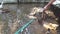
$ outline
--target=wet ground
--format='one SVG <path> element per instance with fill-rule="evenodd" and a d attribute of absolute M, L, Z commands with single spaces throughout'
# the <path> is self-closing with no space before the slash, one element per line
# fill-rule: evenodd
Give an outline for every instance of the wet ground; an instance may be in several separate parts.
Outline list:
<path fill-rule="evenodd" d="M 21 27 L 25 24 L 26 24 L 26 22 L 30 20 L 30 19 L 25 16 L 30 13 L 32 9 L 32 8 L 37 7 L 42 7 L 40 6 L 44 7 L 43 6 L 42 4 L 20 4 L 18 9 L 17 7 L 17 4 L 6 4 L 5 6 L 4 4 L 4 9 L 7 9 L 11 11 L 7 13 L 4 13 L 0 14 L 0 34 L 13 34 Z M 35 21 L 25 29 L 26 31 L 26 32 L 21 33 L 23 34 L 45 34 L 47 30 L 42 26 L 39 24 L 37 20 Z M 49 21 L 47 22 L 51 21 L 53 20 L 47 20 Z M 55 21 L 53 21 L 53 22 L 54 22 Z M 26 30 L 26 29 L 27 29 L 28 30 Z M 54 34 L 55 34 L 55 33 L 54 32 Z"/>

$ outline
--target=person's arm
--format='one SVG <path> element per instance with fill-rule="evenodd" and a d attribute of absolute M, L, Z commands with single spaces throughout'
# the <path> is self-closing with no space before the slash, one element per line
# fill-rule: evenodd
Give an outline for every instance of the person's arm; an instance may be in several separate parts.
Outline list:
<path fill-rule="evenodd" d="M 45 10 L 49 9 L 47 8 L 50 7 L 51 4 L 55 1 L 57 0 L 50 0 L 50 2 L 44 7 L 44 11 Z"/>

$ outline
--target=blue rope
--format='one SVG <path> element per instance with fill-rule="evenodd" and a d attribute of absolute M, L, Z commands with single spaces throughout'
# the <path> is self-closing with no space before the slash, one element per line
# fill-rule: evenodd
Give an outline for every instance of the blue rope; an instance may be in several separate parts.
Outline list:
<path fill-rule="evenodd" d="M 33 19 L 32 19 L 28 22 L 22 27 L 17 31 L 16 30 L 15 34 L 19 34 L 19 32 L 21 32 L 27 27 L 35 20 Z"/>

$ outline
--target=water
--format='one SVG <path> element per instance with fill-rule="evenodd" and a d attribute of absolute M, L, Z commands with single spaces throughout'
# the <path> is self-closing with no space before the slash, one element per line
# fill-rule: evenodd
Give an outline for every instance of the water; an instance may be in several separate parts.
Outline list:
<path fill-rule="evenodd" d="M 6 31 L 0 34 L 2 34 L 6 33 L 6 34 L 10 33 L 8 34 L 13 34 L 20 28 L 30 20 L 31 19 L 27 18 L 27 16 L 25 15 L 27 15 L 31 12 L 32 8 L 37 7 L 43 7 L 44 4 L 20 4 L 18 10 L 17 8 L 17 4 L 6 4 L 5 6 L 4 4 L 4 9 L 9 9 L 10 11 L 10 13 L 0 14 L 1 15 L 3 16 L 0 16 L 2 19 L 1 21 L 0 19 L 0 21 L 4 22 L 1 24 L 4 26 L 0 28 L 4 30 L 2 31 Z M 37 20 L 35 21 L 31 24 L 25 29 L 24 30 L 21 34 L 43 34 L 45 33 L 46 29 L 45 31 L 44 27 L 40 26 L 40 25 Z M 6 21 L 4 21 L 4 20 L 5 20 Z M 5 27 L 5 25 L 6 25 L 6 26 Z M 20 34 L 20 33 L 19 32 L 19 34 Z M 44 33 L 43 33 L 43 32 L 44 32 Z"/>

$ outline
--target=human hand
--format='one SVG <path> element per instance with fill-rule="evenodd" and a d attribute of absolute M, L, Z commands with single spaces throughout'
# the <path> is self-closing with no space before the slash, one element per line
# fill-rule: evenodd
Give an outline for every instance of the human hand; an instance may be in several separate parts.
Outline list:
<path fill-rule="evenodd" d="M 45 6 L 43 11 L 46 11 L 48 8 L 49 7 Z"/>

